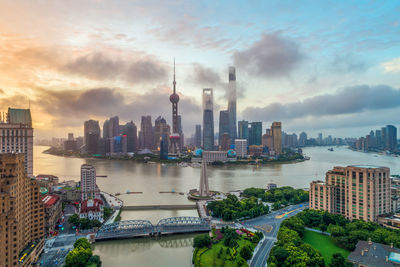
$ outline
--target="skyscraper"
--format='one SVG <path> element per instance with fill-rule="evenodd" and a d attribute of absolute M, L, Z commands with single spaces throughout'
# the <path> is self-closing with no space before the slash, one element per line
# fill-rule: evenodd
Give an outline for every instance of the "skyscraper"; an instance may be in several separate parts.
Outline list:
<path fill-rule="evenodd" d="M 205 88 L 207 89 L 203 89 L 203 144 L 204 150 L 214 150 L 214 130 L 213 109 L 213 92 L 212 88 Z"/>
<path fill-rule="evenodd" d="M 202 135 L 201 130 L 201 125 L 196 125 L 195 128 L 195 146 L 198 148 L 202 147 L 201 146 Z"/>
<path fill-rule="evenodd" d="M 299 141 L 298 142 L 299 146 L 303 147 L 304 146 L 306 145 L 307 139 L 307 134 L 304 132 L 302 132 L 299 137 Z"/>
<path fill-rule="evenodd" d="M 249 145 L 261 145 L 262 141 L 262 122 L 251 122 L 251 127 L 249 137 Z"/>
<path fill-rule="evenodd" d="M 131 122 L 126 123 L 124 127 L 123 126 L 123 130 L 122 134 L 127 136 L 127 152 L 136 152 L 137 150 L 138 143 L 137 136 L 137 128 L 135 124 L 132 120 Z"/>
<path fill-rule="evenodd" d="M 249 125 L 248 121 L 243 120 L 241 121 L 238 122 L 239 131 L 238 129 L 239 134 L 238 134 L 239 139 L 246 139 L 248 143 L 249 141 Z"/>
<path fill-rule="evenodd" d="M 109 133 L 109 120 L 105 120 L 103 124 L 103 138 L 107 139 L 110 138 Z"/>
<path fill-rule="evenodd" d="M 236 105 L 236 101 L 237 96 L 236 89 L 236 76 L 235 67 L 229 67 L 229 85 L 228 83 L 229 90 L 228 103 L 229 123 L 229 134 L 233 144 L 234 141 L 237 137 L 236 114 L 237 110 Z"/>
<path fill-rule="evenodd" d="M 266 133 L 262 136 L 262 146 L 268 148 L 268 150 L 274 150 L 273 143 L 273 138 L 271 129 L 266 129 Z"/>
<path fill-rule="evenodd" d="M 167 124 L 165 119 L 160 116 L 155 120 L 154 133 L 154 142 L 157 149 L 161 149 L 160 145 L 160 141 L 163 134 L 164 135 L 170 136 L 171 132 L 170 130 L 170 126 Z M 168 140 L 167 138 L 167 141 L 169 144 Z"/>
<path fill-rule="evenodd" d="M 386 135 L 387 133 L 386 142 L 386 149 L 390 151 L 398 150 L 397 149 L 397 129 L 395 126 L 391 125 L 387 125 L 386 128 Z"/>
<path fill-rule="evenodd" d="M 84 141 L 87 146 L 88 142 L 88 138 L 89 134 L 95 135 L 99 137 L 97 138 L 100 138 L 100 131 L 99 122 L 95 120 L 89 120 L 84 122 Z"/>
<path fill-rule="evenodd" d="M 96 170 L 94 166 L 86 164 L 81 165 L 81 201 L 85 200 L 97 198 L 99 193 L 97 189 L 96 182 Z"/>
<path fill-rule="evenodd" d="M 141 118 L 141 122 L 140 141 L 140 145 L 141 149 L 146 149 L 144 148 L 150 149 L 150 150 L 155 148 L 154 143 L 154 133 L 152 123 L 151 116 L 142 116 Z"/>
<path fill-rule="evenodd" d="M 172 104 L 172 134 L 170 135 L 170 139 L 171 153 L 178 154 L 180 153 L 181 145 L 180 135 L 179 130 L 182 131 L 181 126 L 180 124 L 180 129 L 178 129 L 178 108 L 179 96 L 176 92 L 175 68 L 175 59 L 174 61 L 174 65 L 173 86 L 173 93 L 171 94 L 169 99 Z"/>
<path fill-rule="evenodd" d="M 24 154 L 17 154 L 5 153 L 0 155 L 0 205 L 1 209 L 0 216 L 0 266 L 33 266 L 33 260 L 37 258 L 43 249 L 44 245 L 44 237 L 45 221 L 44 208 L 39 188 L 35 179 L 28 178 L 24 169 Z M 21 259 L 20 258 L 23 254 L 23 250 L 27 251 L 27 255 Z M 24 250 L 28 247 L 30 250 Z"/>
<path fill-rule="evenodd" d="M 220 134 L 220 139 L 219 146 L 221 151 L 228 151 L 230 149 L 231 141 L 229 134 L 230 133 L 225 133 L 221 135 Z"/>
<path fill-rule="evenodd" d="M 115 136 L 119 136 L 120 135 L 119 126 L 119 118 L 118 116 L 114 116 L 109 119 L 109 130 L 108 137 L 111 138 Z"/>
<path fill-rule="evenodd" d="M 165 160 L 169 159 L 168 158 L 168 135 L 166 134 L 162 134 L 159 141 L 160 153 L 160 159 Z"/>
<path fill-rule="evenodd" d="M 31 116 L 30 109 L 18 109 L 8 108 L 7 119 L 6 121 L 0 121 L 0 153 L 12 153 L 12 152 L 24 154 L 24 164 L 25 170 L 29 178 L 33 176 L 33 135 L 32 120 Z"/>
<path fill-rule="evenodd" d="M 220 146 L 221 144 L 221 139 L 224 134 L 228 134 L 228 137 L 230 137 L 230 126 L 229 115 L 229 111 L 227 110 L 222 110 L 220 111 L 219 122 L 219 135 L 218 142 Z"/>
<path fill-rule="evenodd" d="M 282 137 L 281 122 L 273 122 L 271 128 L 273 139 L 274 150 L 277 155 L 278 153 L 278 155 L 282 153 Z"/>

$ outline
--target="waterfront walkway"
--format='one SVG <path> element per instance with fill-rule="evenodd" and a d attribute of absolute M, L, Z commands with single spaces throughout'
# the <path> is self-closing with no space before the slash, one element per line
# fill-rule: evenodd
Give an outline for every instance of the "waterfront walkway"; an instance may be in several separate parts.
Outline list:
<path fill-rule="evenodd" d="M 181 205 L 146 205 L 128 206 L 124 206 L 123 205 L 122 210 L 187 210 L 196 209 L 196 204 L 183 204 Z"/>

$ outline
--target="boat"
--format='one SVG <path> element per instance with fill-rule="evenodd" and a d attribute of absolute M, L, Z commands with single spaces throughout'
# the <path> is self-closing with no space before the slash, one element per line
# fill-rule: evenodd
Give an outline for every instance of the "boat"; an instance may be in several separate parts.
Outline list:
<path fill-rule="evenodd" d="M 310 160 L 310 157 L 308 156 L 304 156 L 305 161 L 306 160 Z"/>
<path fill-rule="evenodd" d="M 335 150 L 331 147 L 331 148 L 328 149 L 328 151 L 332 151 L 331 152 Z"/>
<path fill-rule="evenodd" d="M 118 192 L 114 195 L 117 196 L 121 195 L 122 194 Z"/>

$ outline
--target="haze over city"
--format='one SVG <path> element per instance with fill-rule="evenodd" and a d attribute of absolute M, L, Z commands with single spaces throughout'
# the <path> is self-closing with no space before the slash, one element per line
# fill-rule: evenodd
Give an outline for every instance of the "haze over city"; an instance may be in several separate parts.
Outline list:
<path fill-rule="evenodd" d="M 141 115 L 164 116 L 170 123 L 171 115 L 168 97 L 171 91 L 173 58 L 177 61 L 177 91 L 181 97 L 180 105 L 185 133 L 193 133 L 195 124 L 201 121 L 201 93 L 203 88 L 214 87 L 216 111 L 226 108 L 225 96 L 228 66 L 232 65 L 237 68 L 238 106 L 238 120 L 244 119 L 262 121 L 268 124 L 275 120 L 282 120 L 286 131 L 306 131 L 315 135 L 320 131 L 338 136 L 358 136 L 375 127 L 387 124 L 400 124 L 399 113 L 400 32 L 399 17 L 400 8 L 396 1 L 371 1 L 359 3 L 307 1 L 295 6 L 292 2 L 276 3 L 237 1 L 205 2 L 185 1 L 95 1 L 0 1 L 0 102 L 2 106 L 27 107 L 30 103 L 37 137 L 65 136 L 67 130 L 82 134 L 82 118 L 103 120 L 112 115 L 119 115 L 121 120 L 139 122 Z"/>

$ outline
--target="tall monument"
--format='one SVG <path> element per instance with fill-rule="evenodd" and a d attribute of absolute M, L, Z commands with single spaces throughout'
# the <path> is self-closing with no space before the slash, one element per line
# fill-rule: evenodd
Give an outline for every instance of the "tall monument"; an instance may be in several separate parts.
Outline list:
<path fill-rule="evenodd" d="M 175 154 L 179 154 L 180 152 L 180 138 L 181 138 L 178 127 L 178 108 L 179 96 L 176 92 L 175 68 L 175 58 L 174 60 L 174 71 L 173 88 L 173 92 L 170 96 L 170 101 L 172 104 L 172 114 L 173 126 L 172 133 L 170 136 L 170 149 L 171 153 Z"/>
<path fill-rule="evenodd" d="M 209 189 L 207 171 L 207 164 L 203 159 L 201 169 L 200 183 L 199 190 L 199 196 L 203 197 L 208 196 L 209 196 Z"/>

